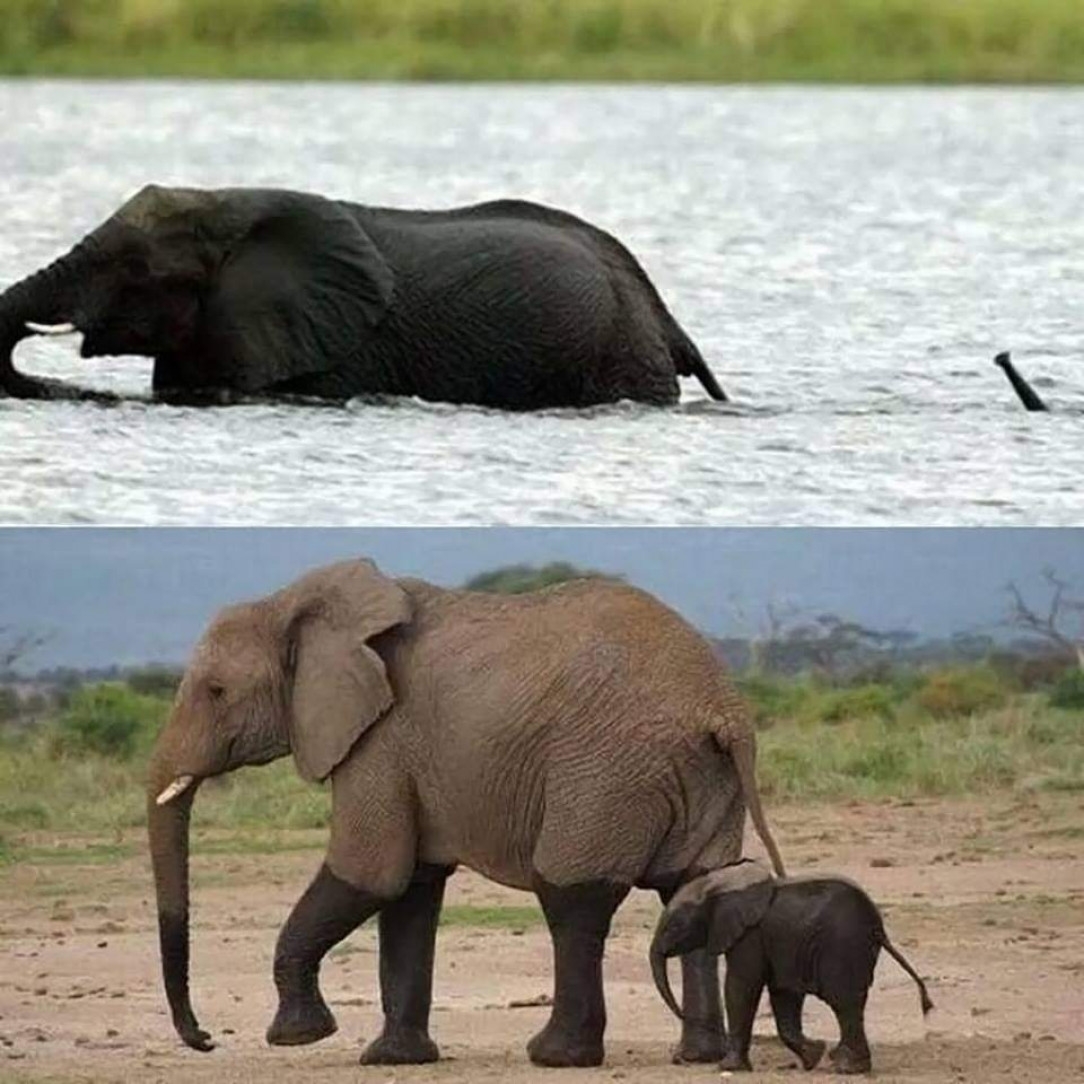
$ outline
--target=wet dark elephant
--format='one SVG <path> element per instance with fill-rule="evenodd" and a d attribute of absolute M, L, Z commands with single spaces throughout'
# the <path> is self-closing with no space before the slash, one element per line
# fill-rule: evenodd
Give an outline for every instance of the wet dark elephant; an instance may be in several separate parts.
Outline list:
<path fill-rule="evenodd" d="M 20 373 L 11 361 L 13 348 L 28 335 L 81 331 L 83 356 L 140 355 L 154 358 L 152 389 L 160 400 L 214 403 L 243 397 L 289 395 L 342 399 L 363 394 L 387 394 L 511 409 L 586 406 L 625 399 L 667 405 L 679 399 L 679 375 L 695 375 L 714 399 L 726 398 L 695 345 L 678 325 L 638 262 L 615 237 L 569 214 L 528 202 L 505 200 L 445 211 L 394 210 L 287 191 L 247 189 L 204 190 L 148 186 L 55 263 L 11 287 L 0 298 L 0 394 L 31 399 L 111 397 Z"/>

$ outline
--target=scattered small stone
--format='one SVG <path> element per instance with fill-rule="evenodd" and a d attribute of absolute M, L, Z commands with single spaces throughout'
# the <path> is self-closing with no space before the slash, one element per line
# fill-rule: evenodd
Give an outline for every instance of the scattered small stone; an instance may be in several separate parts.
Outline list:
<path fill-rule="evenodd" d="M 987 1007 L 972 1007 L 971 1014 L 974 1017 L 985 1015 L 992 1011 Z"/>
<path fill-rule="evenodd" d="M 126 992 L 122 990 L 117 990 L 110 992 L 109 997 L 115 999 L 123 998 L 126 997 Z"/>
<path fill-rule="evenodd" d="M 870 864 L 871 868 L 889 868 L 894 867 L 896 863 L 892 858 L 884 857 L 876 857 L 870 860 Z"/>
<path fill-rule="evenodd" d="M 222 1029 L 222 1033 L 225 1035 L 232 1035 L 236 1034 L 235 1029 L 227 1027 Z"/>
<path fill-rule="evenodd" d="M 108 941 L 103 940 L 103 941 L 97 943 L 97 948 L 102 949 L 108 947 Z"/>
<path fill-rule="evenodd" d="M 108 1028 L 105 1033 L 107 1038 L 114 1038 L 119 1036 L 119 1031 L 112 1028 Z"/>
<path fill-rule="evenodd" d="M 1039 1036 L 1039 1042 L 1045 1042 L 1056 1041 L 1056 1037 L 1051 1034 L 1044 1034 Z"/>
<path fill-rule="evenodd" d="M 1019 1042 L 1029 1041 L 1032 1037 L 1032 1033 L 1029 1031 L 1022 1031 L 1014 1034 L 1014 1041 Z"/>

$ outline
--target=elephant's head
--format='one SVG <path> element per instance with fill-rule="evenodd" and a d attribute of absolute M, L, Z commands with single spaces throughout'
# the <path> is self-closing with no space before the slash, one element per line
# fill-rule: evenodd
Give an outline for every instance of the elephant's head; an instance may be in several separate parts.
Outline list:
<path fill-rule="evenodd" d="M 159 394 L 203 392 L 222 388 L 248 394 L 286 384 L 304 375 L 334 369 L 349 357 L 360 337 L 382 320 L 393 296 L 393 272 L 348 206 L 322 197 L 276 190 L 232 189 L 215 191 L 147 186 L 65 256 L 0 295 L 0 392 L 34 398 L 34 381 L 14 371 L 10 352 L 28 333 L 82 332 L 84 356 L 132 354 L 156 358 L 154 385 Z"/>
<path fill-rule="evenodd" d="M 282 591 L 261 600 L 228 608 L 214 619 L 196 649 L 177 694 L 169 720 L 158 738 L 150 766 L 148 792 L 149 839 L 155 878 L 163 973 L 174 1025 L 184 1041 L 197 1049 L 210 1049 L 209 1037 L 197 1027 L 188 992 L 188 824 L 194 794 L 202 779 L 292 753 L 301 776 L 308 780 L 325 780 L 369 726 L 391 707 L 394 695 L 383 662 L 370 640 L 410 619 L 410 602 L 404 591 L 367 561 L 350 561 L 313 572 Z"/>
<path fill-rule="evenodd" d="M 683 886 L 668 903 L 661 916 L 650 949 L 650 962 L 656 986 L 666 1003 L 679 1018 L 682 1014 L 670 987 L 666 960 L 704 947 L 716 955 L 728 952 L 745 932 L 762 921 L 774 894 L 776 883 L 767 869 L 756 861 L 745 860 L 701 876 Z"/>

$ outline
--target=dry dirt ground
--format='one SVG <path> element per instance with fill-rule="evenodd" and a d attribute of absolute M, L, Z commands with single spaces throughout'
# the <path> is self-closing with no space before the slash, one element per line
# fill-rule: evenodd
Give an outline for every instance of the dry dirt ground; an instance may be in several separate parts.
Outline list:
<path fill-rule="evenodd" d="M 58 852 L 0 870 L 0 1080 L 257 1082 L 399 1082 L 614 1080 L 684 1084 L 720 1079 L 715 1066 L 672 1067 L 667 1054 L 677 1027 L 651 986 L 645 954 L 658 907 L 653 897 L 635 893 L 619 912 L 608 950 L 606 978 L 610 1020 L 606 1065 L 598 1070 L 540 1071 L 527 1063 L 523 1045 L 548 1014 L 544 1006 L 512 1007 L 512 1003 L 544 998 L 550 988 L 549 942 L 533 914 L 489 909 L 531 906 L 532 900 L 463 872 L 451 880 L 448 903 L 456 906 L 439 939 L 433 1032 L 446 1059 L 434 1067 L 359 1068 L 358 1046 L 377 1032 L 374 933 L 362 929 L 324 964 L 323 990 L 339 1018 L 340 1032 L 316 1046 L 286 1050 L 266 1047 L 261 1039 L 274 1007 L 270 960 L 277 928 L 319 861 L 320 834 L 273 834 L 231 842 L 208 837 L 194 863 L 194 999 L 201 1021 L 220 1043 L 207 1055 L 187 1050 L 173 1037 L 159 983 L 152 898 L 140 837 L 136 856 L 119 858 L 75 840 L 40 840 Z M 939 1082 L 1008 1080 L 1053 1083 L 1084 1080 L 1084 806 L 1079 795 L 1032 797 L 1006 796 L 981 802 L 934 802 L 779 807 L 771 812 L 791 870 L 838 871 L 859 879 L 885 908 L 889 933 L 929 981 L 936 1010 L 924 1021 L 911 980 L 883 955 L 868 1013 L 876 1076 L 883 1080 Z M 753 1059 L 761 1079 L 794 1081 L 799 1071 L 762 1014 Z M 815 1036 L 835 1039 L 830 1017 L 813 1001 L 807 1003 L 807 1029 Z"/>

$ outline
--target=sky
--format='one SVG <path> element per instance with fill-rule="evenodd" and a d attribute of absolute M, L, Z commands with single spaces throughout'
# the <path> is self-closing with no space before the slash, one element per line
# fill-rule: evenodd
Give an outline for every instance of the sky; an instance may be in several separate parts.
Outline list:
<path fill-rule="evenodd" d="M 387 574 L 416 576 L 454 587 L 475 573 L 507 564 L 563 560 L 623 576 L 653 592 L 711 635 L 750 635 L 762 628 L 766 605 L 789 606 L 807 613 L 833 612 L 878 628 L 902 628 L 930 638 L 962 631 L 994 632 L 1007 613 L 1006 584 L 1012 579 L 1039 605 L 1048 598 L 1041 576 L 1049 566 L 1084 594 L 1084 529 L 531 528 L 425 529 L 79 529 L 0 529 L 0 647 L 13 633 L 38 632 L 49 640 L 24 660 L 26 672 L 59 665 L 78 667 L 184 662 L 206 622 L 220 606 L 273 592 L 312 567 L 353 556 L 370 556 Z"/>

